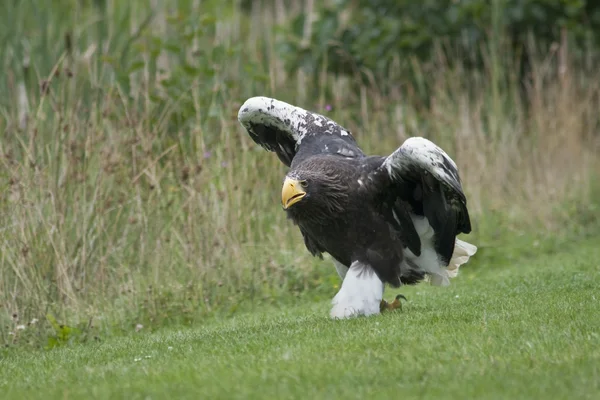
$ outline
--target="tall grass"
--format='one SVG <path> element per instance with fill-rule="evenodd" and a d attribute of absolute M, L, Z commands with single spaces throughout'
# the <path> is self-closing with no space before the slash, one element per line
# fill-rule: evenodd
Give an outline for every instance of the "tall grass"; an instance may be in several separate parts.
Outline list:
<path fill-rule="evenodd" d="M 172 321 L 189 322 L 218 310 L 234 312 L 239 302 L 277 301 L 292 294 L 322 293 L 333 296 L 337 280 L 328 267 L 308 256 L 300 236 L 279 208 L 277 198 L 285 169 L 276 158 L 254 145 L 236 121 L 237 107 L 249 96 L 267 94 L 328 115 L 350 129 L 367 152 L 387 155 L 411 135 L 425 135 L 446 148 L 459 165 L 476 227 L 471 239 L 484 247 L 501 247 L 506 239 L 527 229 L 536 231 L 536 239 L 574 231 L 585 218 L 571 219 L 584 211 L 588 220 L 596 215 L 590 185 L 597 169 L 599 88 L 596 74 L 573 66 L 557 74 L 556 53 L 540 59 L 533 71 L 534 83 L 524 100 L 510 69 L 491 66 L 477 75 L 437 59 L 433 74 L 424 66 L 415 64 L 436 86 L 432 109 L 424 110 L 412 101 L 410 85 L 399 85 L 385 98 L 375 85 L 358 87 L 350 78 L 323 74 L 318 82 L 309 82 L 304 94 L 296 89 L 307 77 L 287 76 L 275 50 L 277 34 L 273 21 L 285 21 L 285 11 L 255 6 L 248 16 L 237 12 L 236 3 L 182 1 L 176 7 L 138 0 L 127 3 L 107 0 L 94 6 L 64 1 L 51 4 L 33 1 L 3 2 L 0 57 L 6 74 L 1 82 L 0 159 L 0 334 L 7 344 L 20 341 L 16 327 L 53 313 L 63 323 L 131 329 L 137 324 L 154 326 Z"/>

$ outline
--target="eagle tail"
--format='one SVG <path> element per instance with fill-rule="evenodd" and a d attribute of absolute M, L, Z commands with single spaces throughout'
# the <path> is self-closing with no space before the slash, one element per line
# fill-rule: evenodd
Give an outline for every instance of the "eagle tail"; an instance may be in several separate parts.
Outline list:
<path fill-rule="evenodd" d="M 443 274 L 431 274 L 430 279 L 430 284 L 434 286 L 448 286 L 450 283 L 448 278 L 455 278 L 458 274 L 459 267 L 464 264 L 467 263 L 471 256 L 475 254 L 477 250 L 476 246 L 456 238 L 454 250 L 449 263 Z"/>
<path fill-rule="evenodd" d="M 450 261 L 447 268 L 448 275 L 451 279 L 457 276 L 459 267 L 464 264 L 468 262 L 469 258 L 473 256 L 477 251 L 477 247 L 474 245 L 461 240 L 456 238 L 454 250 Z"/>

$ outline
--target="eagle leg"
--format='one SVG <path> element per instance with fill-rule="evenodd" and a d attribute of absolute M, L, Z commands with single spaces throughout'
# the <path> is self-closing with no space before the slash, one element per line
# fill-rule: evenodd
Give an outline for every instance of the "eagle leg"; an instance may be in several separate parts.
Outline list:
<path fill-rule="evenodd" d="M 380 313 L 380 304 L 383 296 L 384 284 L 372 268 L 367 264 L 355 260 L 351 265 L 346 274 L 339 291 L 335 296 L 332 301 L 333 306 L 330 312 L 330 316 L 334 319 L 344 319 L 362 315 L 367 316 Z"/>
<path fill-rule="evenodd" d="M 399 293 L 391 303 L 389 303 L 385 300 L 381 300 L 380 307 L 380 311 L 382 312 L 386 310 L 392 311 L 396 309 L 398 309 L 402 310 L 402 304 L 400 300 L 401 299 L 407 300 L 406 297 Z"/>

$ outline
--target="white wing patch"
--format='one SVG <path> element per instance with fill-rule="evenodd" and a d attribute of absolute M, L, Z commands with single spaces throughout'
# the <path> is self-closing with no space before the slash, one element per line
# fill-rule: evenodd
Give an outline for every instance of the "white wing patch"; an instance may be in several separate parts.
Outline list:
<path fill-rule="evenodd" d="M 356 155 L 357 154 L 353 151 L 349 149 L 345 148 L 341 148 L 337 153 L 343 156 L 348 157 L 355 157 Z"/>
<path fill-rule="evenodd" d="M 454 161 L 439 147 L 432 142 L 422 137 L 413 137 L 406 140 L 403 145 L 386 158 L 383 164 L 389 175 L 393 178 L 411 170 L 418 169 L 431 174 L 437 179 L 461 193 L 462 191 L 457 167 Z"/>
<path fill-rule="evenodd" d="M 307 134 L 315 133 L 322 134 L 337 134 L 341 136 L 348 136 L 350 133 L 332 120 L 321 115 L 287 103 L 276 99 L 260 96 L 249 98 L 241 107 L 238 112 L 238 119 L 242 125 L 248 129 L 253 125 L 263 125 L 272 126 L 288 134 L 296 143 L 296 147 L 300 144 Z M 312 132 L 316 127 L 319 132 Z"/>
<path fill-rule="evenodd" d="M 296 107 L 284 102 L 266 97 L 259 96 L 248 99 L 240 108 L 238 112 L 238 121 L 247 128 L 252 124 L 260 124 L 273 126 L 287 133 L 293 138 L 297 145 L 300 144 L 307 132 L 307 128 L 305 122 L 308 112 L 300 107 Z"/>
<path fill-rule="evenodd" d="M 456 169 L 457 167 L 454 161 L 446 154 L 444 150 L 439 147 L 429 140 L 421 137 L 413 137 L 408 139 L 404 142 L 403 146 L 414 155 L 416 159 L 420 160 L 420 162 L 432 162 L 434 158 L 432 155 L 432 153 L 445 158 L 450 162 L 452 166 Z"/>

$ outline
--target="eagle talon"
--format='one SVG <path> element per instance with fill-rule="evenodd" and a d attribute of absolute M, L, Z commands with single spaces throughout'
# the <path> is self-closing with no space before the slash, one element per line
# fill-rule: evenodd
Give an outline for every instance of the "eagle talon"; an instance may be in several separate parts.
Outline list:
<path fill-rule="evenodd" d="M 391 303 L 386 302 L 388 301 L 383 300 L 381 301 L 380 306 L 380 311 L 382 312 L 386 310 L 392 311 L 398 309 L 402 310 L 402 304 L 400 300 L 401 299 L 407 300 L 405 296 L 399 293 Z"/>

